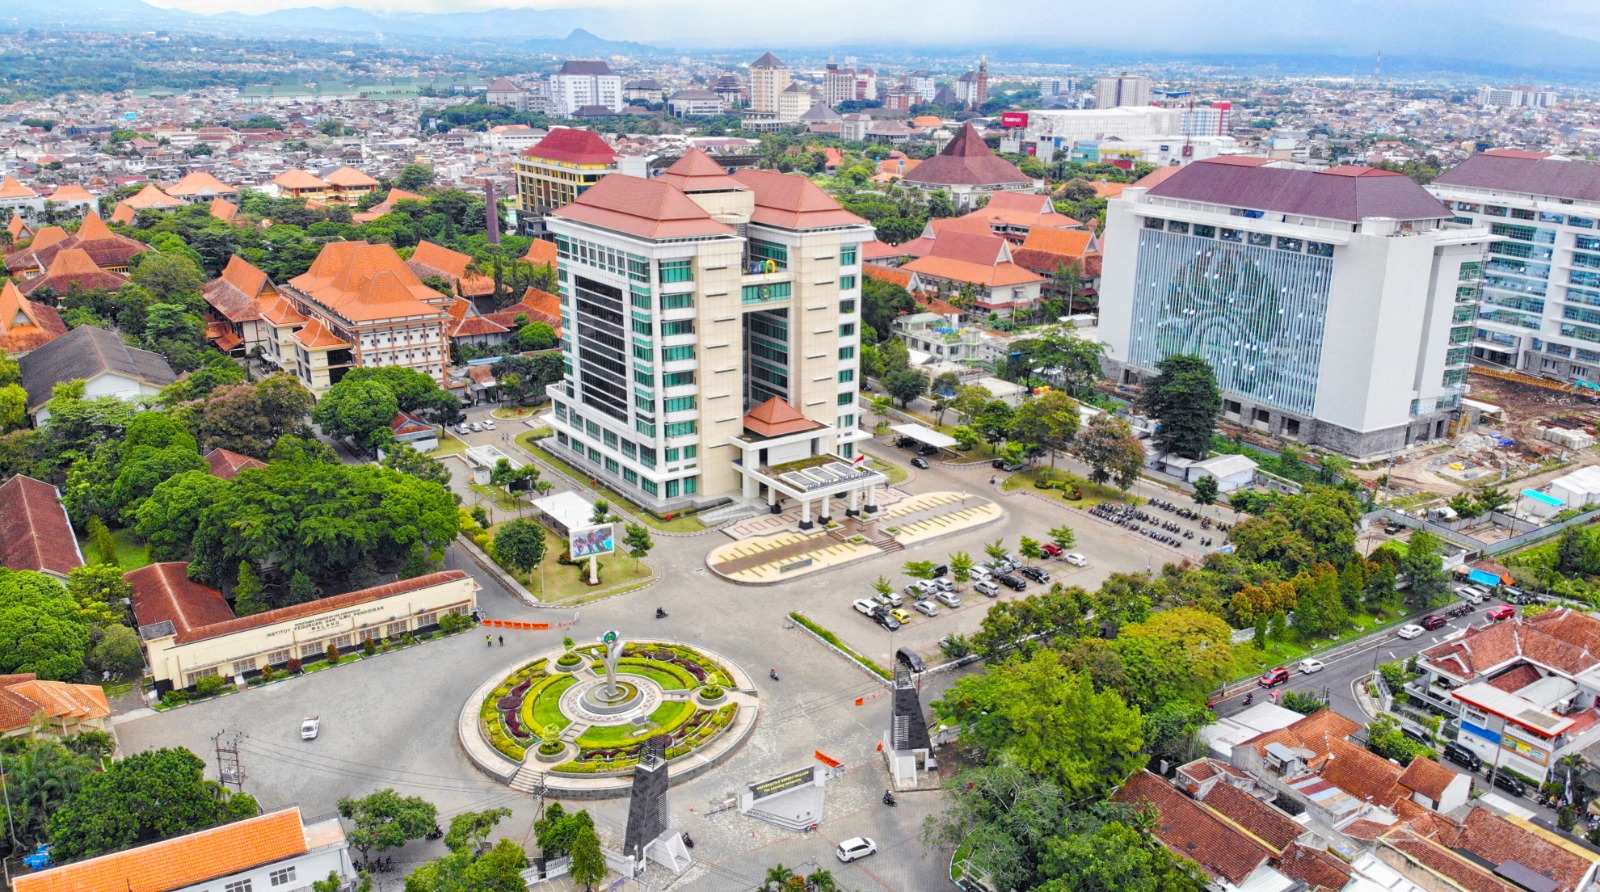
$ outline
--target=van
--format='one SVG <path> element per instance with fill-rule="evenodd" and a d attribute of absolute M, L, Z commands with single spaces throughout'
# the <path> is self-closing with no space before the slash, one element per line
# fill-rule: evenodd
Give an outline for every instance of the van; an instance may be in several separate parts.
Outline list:
<path fill-rule="evenodd" d="M 926 666 L 922 658 L 917 653 L 906 647 L 901 647 L 896 652 L 896 658 L 898 662 L 904 665 L 913 672 L 918 673 L 926 671 Z"/>

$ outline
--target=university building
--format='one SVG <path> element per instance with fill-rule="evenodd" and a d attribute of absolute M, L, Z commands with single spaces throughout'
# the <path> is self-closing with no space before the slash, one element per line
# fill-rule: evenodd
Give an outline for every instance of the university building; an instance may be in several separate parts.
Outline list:
<path fill-rule="evenodd" d="M 645 158 L 621 156 L 595 132 L 577 128 L 555 128 L 542 140 L 519 155 L 515 163 L 518 208 L 523 219 L 537 219 L 576 200 L 580 194 L 606 176 L 620 171 L 640 176 L 645 175 Z"/>
<path fill-rule="evenodd" d="M 1158 362 L 1171 354 L 1199 354 L 1212 364 L 1224 394 L 1224 417 L 1233 422 L 1354 456 L 1373 456 L 1444 437 L 1463 393 L 1489 231 L 1448 223 L 1453 213 L 1404 175 L 1362 167 L 1340 167 L 1318 172 L 1282 168 L 1262 158 L 1218 158 L 1188 165 L 1152 188 L 1128 188 L 1108 206 L 1099 332 L 1110 348 L 1104 364 L 1118 383 L 1132 383 L 1153 375 Z"/>
<path fill-rule="evenodd" d="M 1600 381 L 1600 165 L 1532 152 L 1497 149 L 1473 156 L 1436 179 L 1427 189 L 1447 204 L 1459 223 L 1487 227 L 1496 237 L 1484 267 L 1476 325 L 1471 342 L 1472 357 L 1482 362 L 1567 381 Z"/>
<path fill-rule="evenodd" d="M 476 605 L 477 584 L 463 571 L 449 570 L 237 618 L 221 592 L 187 578 L 187 562 L 155 563 L 124 575 L 134 589 L 132 605 L 157 692 L 190 687 L 207 676 L 253 677 L 266 667 L 284 671 L 292 660 L 309 663 L 324 657 L 330 644 L 345 652 L 371 641 L 434 629 L 446 613 L 468 615 Z"/>
<path fill-rule="evenodd" d="M 650 509 L 668 511 L 733 497 L 775 503 L 789 497 L 828 513 L 824 496 L 856 494 L 855 511 L 882 475 L 848 467 L 855 453 L 860 331 L 861 245 L 873 238 L 873 229 L 804 177 L 752 169 L 730 174 L 700 150 L 693 150 L 659 177 L 648 180 L 622 175 L 608 176 L 547 219 L 559 250 L 566 379 L 552 387 L 556 453 Z"/>

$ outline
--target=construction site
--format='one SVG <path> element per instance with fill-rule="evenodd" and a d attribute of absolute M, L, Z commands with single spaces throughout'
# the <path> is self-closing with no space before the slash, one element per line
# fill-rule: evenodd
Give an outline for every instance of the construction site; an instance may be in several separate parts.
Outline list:
<path fill-rule="evenodd" d="M 1593 449 L 1600 426 L 1600 391 L 1503 369 L 1473 368 L 1470 378 L 1471 392 L 1449 442 L 1416 451 L 1383 464 L 1354 470 L 1353 474 L 1378 486 L 1380 504 L 1410 513 L 1442 506 L 1455 496 L 1497 486 L 1514 496 L 1521 490 L 1538 490 L 1554 480 L 1585 466 L 1600 465 L 1600 454 Z"/>

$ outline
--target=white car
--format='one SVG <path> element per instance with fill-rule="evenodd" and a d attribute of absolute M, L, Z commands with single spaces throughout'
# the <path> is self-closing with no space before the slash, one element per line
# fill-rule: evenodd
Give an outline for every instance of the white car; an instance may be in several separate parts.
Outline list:
<path fill-rule="evenodd" d="M 478 432 L 483 429 L 481 424 L 477 422 L 473 422 L 468 425 L 469 430 L 472 432 Z"/>
<path fill-rule="evenodd" d="M 483 429 L 491 431 L 496 429 L 494 421 L 490 418 L 486 418 L 481 422 Z"/>
<path fill-rule="evenodd" d="M 914 603 L 913 607 L 918 612 L 928 617 L 933 617 L 938 616 L 940 612 L 938 606 L 928 600 L 921 600 Z"/>
<path fill-rule="evenodd" d="M 836 853 L 839 861 L 849 863 L 876 852 L 876 844 L 871 838 L 861 837 L 854 837 L 843 841 L 838 846 Z"/>
<path fill-rule="evenodd" d="M 941 603 L 950 608 L 959 608 L 962 604 L 961 598 L 952 592 L 942 591 L 935 595 L 935 598 Z"/>
<path fill-rule="evenodd" d="M 1087 558 L 1083 555 L 1079 553 L 1069 553 L 1061 559 L 1071 565 L 1082 568 L 1087 566 Z"/>
<path fill-rule="evenodd" d="M 866 599 L 858 599 L 853 602 L 854 609 L 863 614 L 870 617 L 877 610 L 879 605 L 874 601 Z"/>
<path fill-rule="evenodd" d="M 305 718 L 302 723 L 300 732 L 302 740 L 310 740 L 314 739 L 318 736 L 320 729 L 320 717 L 313 716 Z"/>
<path fill-rule="evenodd" d="M 1396 633 L 1399 638 L 1410 640 L 1421 636 L 1425 631 L 1421 626 L 1413 624 L 1408 624 L 1398 629 Z"/>
<path fill-rule="evenodd" d="M 1298 671 L 1303 674 L 1310 674 L 1318 672 L 1325 668 L 1325 664 L 1319 660 L 1308 658 L 1301 661 L 1297 664 Z"/>

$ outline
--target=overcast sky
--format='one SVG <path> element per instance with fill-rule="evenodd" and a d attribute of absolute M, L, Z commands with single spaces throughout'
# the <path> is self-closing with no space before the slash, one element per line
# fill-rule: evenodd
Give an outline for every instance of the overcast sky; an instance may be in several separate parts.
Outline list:
<path fill-rule="evenodd" d="M 1145 0 L 1125 7 L 1099 0 L 803 0 L 542 0 L 532 3 L 495 0 L 149 0 L 155 4 L 204 13 L 230 11 L 250 13 L 305 6 L 353 6 L 375 11 L 462 12 L 513 6 L 592 11 L 592 30 L 604 37 L 662 44 L 753 47 L 868 43 L 872 41 L 951 44 L 1020 43 L 1187 52 L 1327 52 L 1345 54 L 1403 53 L 1513 55 L 1537 53 L 1544 28 L 1575 39 L 1600 40 L 1600 0 Z"/>

